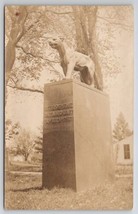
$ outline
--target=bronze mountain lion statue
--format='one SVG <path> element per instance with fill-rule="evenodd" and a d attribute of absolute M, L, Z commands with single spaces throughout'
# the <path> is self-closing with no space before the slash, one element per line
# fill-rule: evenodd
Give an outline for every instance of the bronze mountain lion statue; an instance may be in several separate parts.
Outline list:
<path fill-rule="evenodd" d="M 60 63 L 64 73 L 66 79 L 71 79 L 72 74 L 73 70 L 81 72 L 80 73 L 80 77 L 82 82 L 86 83 L 86 84 L 94 86 L 94 79 L 95 67 L 94 63 L 90 57 L 86 55 L 79 52 L 70 50 L 67 47 L 66 50 L 62 39 L 58 38 L 52 38 L 48 40 L 49 44 L 52 48 L 57 50 L 59 54 L 60 58 Z"/>

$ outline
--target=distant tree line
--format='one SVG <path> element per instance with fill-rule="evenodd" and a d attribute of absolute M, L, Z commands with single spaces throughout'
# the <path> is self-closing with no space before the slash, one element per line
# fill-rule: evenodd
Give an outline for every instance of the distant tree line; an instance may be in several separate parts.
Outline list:
<path fill-rule="evenodd" d="M 21 127 L 19 123 L 12 123 L 12 121 L 11 120 L 7 120 L 5 123 L 6 137 L 5 135 L 7 144 L 6 146 L 8 150 L 10 155 L 17 156 L 22 156 L 24 159 L 24 161 L 28 161 L 29 156 L 36 153 L 42 153 L 42 132 L 40 132 L 39 136 L 35 136 L 34 134 L 27 130 Z"/>

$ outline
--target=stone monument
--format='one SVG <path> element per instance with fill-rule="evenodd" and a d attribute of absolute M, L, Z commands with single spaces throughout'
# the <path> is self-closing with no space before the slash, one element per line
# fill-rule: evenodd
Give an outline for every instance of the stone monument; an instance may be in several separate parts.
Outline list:
<path fill-rule="evenodd" d="M 112 180 L 114 176 L 114 171 L 112 147 L 111 126 L 110 115 L 109 98 L 106 94 L 83 83 L 78 82 L 74 80 L 63 80 L 58 82 L 45 84 L 44 91 L 44 111 L 43 146 L 43 176 L 42 174 L 43 187 L 50 189 L 54 187 L 72 188 L 76 191 L 91 189 L 94 185 L 102 183 L 106 180 Z"/>

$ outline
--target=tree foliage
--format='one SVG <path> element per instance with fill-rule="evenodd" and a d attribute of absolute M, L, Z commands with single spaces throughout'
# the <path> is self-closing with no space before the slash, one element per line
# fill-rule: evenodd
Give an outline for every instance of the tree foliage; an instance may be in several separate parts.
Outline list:
<path fill-rule="evenodd" d="M 24 6 L 7 6 L 5 10 L 5 28 L 6 36 L 5 59 L 5 65 L 6 81 L 6 85 L 10 84 L 11 87 L 24 88 L 22 81 L 27 80 L 31 81 L 35 79 L 35 80 L 39 79 L 41 71 L 41 64 L 39 60 L 35 56 L 35 51 L 37 48 L 37 56 L 39 52 L 37 44 L 42 32 L 41 28 L 43 29 L 42 22 L 46 27 L 47 20 L 46 15 L 43 11 L 43 8 L 40 13 L 40 10 L 38 6 L 37 8 L 29 6 L 30 7 Z M 45 23 L 41 21 L 45 19 Z"/>
<path fill-rule="evenodd" d="M 35 151 L 38 153 L 42 153 L 43 149 L 42 145 L 43 141 L 43 140 L 42 136 L 38 136 L 35 141 Z"/>
<path fill-rule="evenodd" d="M 32 92 L 38 92 L 43 93 L 43 86 L 34 84 L 40 79 L 42 71 L 53 73 L 53 79 L 62 79 L 62 72 L 59 65 L 58 54 L 49 48 L 47 41 L 50 36 L 55 35 L 63 35 L 68 46 L 76 48 L 80 52 L 90 55 L 95 63 L 96 71 L 96 78 L 100 88 L 103 89 L 103 78 L 108 75 L 115 75 L 120 72 L 119 61 L 118 57 L 113 53 L 115 36 L 120 30 L 132 30 L 132 26 L 131 7 L 123 7 L 121 10 L 117 7 L 111 7 L 108 11 L 105 7 L 95 6 L 54 6 L 56 7 L 48 6 L 6 6 L 5 11 L 5 30 L 6 34 L 5 61 L 6 84 L 14 89 L 25 90 Z"/>
<path fill-rule="evenodd" d="M 113 136 L 115 140 L 120 141 L 126 138 L 127 137 L 132 135 L 133 133 L 129 128 L 128 124 L 125 119 L 123 113 L 120 113 L 117 118 L 116 121 L 115 125 L 114 126 L 113 132 Z"/>
<path fill-rule="evenodd" d="M 20 133 L 20 128 L 21 128 L 19 123 L 11 123 L 13 122 L 9 119 L 8 118 L 5 122 L 5 134 L 6 132 L 5 139 L 7 144 L 8 144 L 12 143 L 10 142 L 14 140 L 17 135 L 18 137 L 19 131 Z M 8 146 L 10 146 L 9 144 Z"/>
<path fill-rule="evenodd" d="M 43 126 L 40 126 L 38 130 L 39 134 L 35 137 L 35 152 L 38 153 L 42 153 L 43 149 Z"/>
<path fill-rule="evenodd" d="M 11 153 L 15 155 L 19 155 L 23 156 L 25 161 L 27 161 L 29 156 L 33 151 L 34 145 L 35 147 L 34 139 L 30 132 L 24 129 L 22 129 L 17 137 L 16 137 L 14 146 L 12 147 L 11 152 Z"/>

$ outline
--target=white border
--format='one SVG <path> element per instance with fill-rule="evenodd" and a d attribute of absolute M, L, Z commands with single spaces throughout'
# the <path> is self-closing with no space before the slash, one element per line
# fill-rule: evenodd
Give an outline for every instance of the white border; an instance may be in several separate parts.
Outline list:
<path fill-rule="evenodd" d="M 0 214 L 7 213 L 7 212 L 14 213 L 32 213 L 36 214 L 41 212 L 42 213 L 46 213 L 44 212 L 51 213 L 60 212 L 65 213 L 69 212 L 73 213 L 78 212 L 88 213 L 88 212 L 100 214 L 101 213 L 108 213 L 110 214 L 115 213 L 122 214 L 120 213 L 137 214 L 138 212 L 138 159 L 138 71 L 137 73 L 138 67 L 138 0 L 65 0 L 31 0 L 0 0 L 0 50 L 1 48 L 0 55 L 0 66 L 1 64 L 0 74 L 1 78 L 0 79 L 0 161 L 0 175 L 1 173 L 0 180 Z M 29 5 L 33 4 L 38 5 L 48 5 L 46 4 L 53 5 L 63 5 L 76 4 L 88 5 L 86 4 L 95 5 L 122 5 L 131 4 L 134 6 L 135 24 L 135 72 L 134 76 L 135 84 L 134 90 L 135 95 L 134 102 L 135 103 L 134 108 L 134 162 L 134 205 L 133 210 L 129 211 L 75 211 L 27 211 L 18 210 L 16 211 L 7 211 L 3 209 L 3 65 L 4 51 L 3 53 L 4 47 L 4 21 L 3 17 L 4 13 L 4 5 L 7 5 L 6 4 Z"/>

